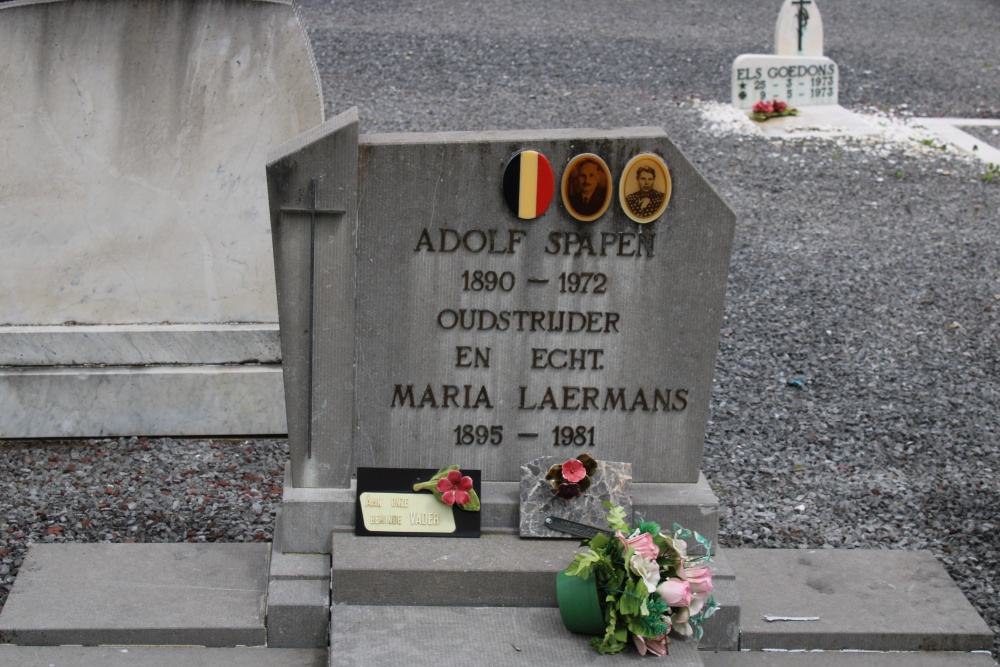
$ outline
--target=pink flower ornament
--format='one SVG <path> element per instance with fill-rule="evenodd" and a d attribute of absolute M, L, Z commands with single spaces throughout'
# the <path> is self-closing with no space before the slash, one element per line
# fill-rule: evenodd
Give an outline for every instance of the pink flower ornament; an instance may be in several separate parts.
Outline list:
<path fill-rule="evenodd" d="M 697 566 L 686 566 L 680 569 L 678 573 L 681 578 L 687 581 L 690 585 L 692 592 L 698 594 L 707 594 L 713 590 L 712 574 L 710 568 L 706 565 L 701 565 Z"/>
<path fill-rule="evenodd" d="M 756 113 L 760 113 L 769 114 L 775 112 L 774 103 L 762 100 L 755 103 L 752 110 Z"/>
<path fill-rule="evenodd" d="M 676 578 L 671 577 L 659 585 L 656 590 L 668 606 L 681 608 L 690 606 L 692 599 L 692 592 L 689 582 Z"/>
<path fill-rule="evenodd" d="M 642 657 L 648 652 L 661 657 L 668 653 L 667 642 L 668 642 L 666 634 L 653 638 L 647 638 L 633 633 L 632 637 L 638 652 Z"/>
<path fill-rule="evenodd" d="M 442 493 L 442 501 L 448 505 L 463 505 L 470 502 L 471 497 L 468 491 L 473 488 L 473 482 L 470 476 L 462 476 L 461 472 L 457 470 L 451 470 L 447 475 L 438 480 L 437 486 L 437 490 Z"/>
<path fill-rule="evenodd" d="M 635 548 L 636 553 L 645 559 L 655 561 L 659 554 L 659 549 L 653 541 L 652 535 L 647 532 L 639 533 L 636 531 L 628 539 L 620 531 L 616 531 L 616 537 L 621 541 L 623 550 L 627 551 L 630 546 Z"/>

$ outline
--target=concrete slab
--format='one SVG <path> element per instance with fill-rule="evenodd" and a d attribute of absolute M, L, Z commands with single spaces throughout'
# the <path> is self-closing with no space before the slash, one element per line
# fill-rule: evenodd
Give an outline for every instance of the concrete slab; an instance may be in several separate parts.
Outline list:
<path fill-rule="evenodd" d="M 48 647 L 0 645 L 0 664 L 12 667 L 18 666 L 99 667 L 198 667 L 324 667 L 328 663 L 327 650 L 307 649 L 226 648 L 158 647 L 90 647 L 70 646 Z"/>
<path fill-rule="evenodd" d="M 267 630 L 267 646 L 279 648 L 324 648 L 328 645 L 329 611 L 330 598 L 329 591 L 330 584 L 328 579 L 315 579 L 276 580 L 271 582 L 268 589 Z"/>
<path fill-rule="evenodd" d="M 228 434 L 283 435 L 286 427 L 281 365 L 185 365 L 165 366 L 0 368 L 0 405 L 4 405 L 4 417 L 0 422 L 0 438 L 53 438 L 127 436 L 137 434 L 181 437 L 207 434 L 224 435 Z"/>
<path fill-rule="evenodd" d="M 702 650 L 702 657 L 705 667 L 989 667 L 996 664 L 988 653 L 938 652 L 845 652 L 841 651 L 747 652 L 714 653 Z"/>
<path fill-rule="evenodd" d="M 974 136 L 962 130 L 962 127 L 977 126 L 995 128 L 1000 127 L 1000 120 L 996 119 L 931 118 L 914 118 L 914 124 L 925 128 L 935 133 L 946 143 L 964 153 L 978 157 L 983 163 L 1000 165 L 1000 149 L 990 145 Z"/>
<path fill-rule="evenodd" d="M 775 118 L 755 123 L 763 135 L 771 138 L 789 138 L 851 136 L 877 134 L 878 129 L 856 114 L 839 105 L 801 106 L 799 115 Z"/>
<path fill-rule="evenodd" d="M 743 549 L 726 551 L 726 556 L 736 575 L 741 603 L 741 649 L 852 649 L 886 651 L 956 651 L 989 650 L 994 635 L 931 553 L 926 551 L 816 550 Z M 813 618 L 817 620 L 772 620 L 776 618 Z"/>
<path fill-rule="evenodd" d="M 401 665 L 465 664 L 478 666 L 541 665 L 607 666 L 612 660 L 589 647 L 587 636 L 568 633 L 563 626 L 558 610 L 550 608 L 407 607 L 351 606 L 336 605 L 332 608 L 330 666 L 394 667 Z M 696 644 L 675 640 L 670 643 L 669 667 L 695 667 L 703 664 Z M 644 660 L 633 651 L 613 659 L 614 663 Z"/>
<path fill-rule="evenodd" d="M 227 646 L 256 646 L 266 644 L 264 617 L 270 544 L 184 544 L 37 544 L 30 547 L 0 618 L 0 642 L 34 646 L 123 644 Z"/>

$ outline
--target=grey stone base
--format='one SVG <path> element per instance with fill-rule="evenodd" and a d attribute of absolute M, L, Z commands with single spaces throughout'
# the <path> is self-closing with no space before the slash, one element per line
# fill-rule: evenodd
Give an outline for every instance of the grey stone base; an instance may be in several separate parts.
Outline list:
<path fill-rule="evenodd" d="M 347 489 L 313 488 L 296 488 L 286 467 L 281 518 L 276 527 L 285 553 L 329 553 L 333 532 L 353 530 L 356 490 L 354 482 Z M 660 523 L 668 530 L 675 522 L 700 533 L 713 542 L 717 541 L 719 502 L 703 474 L 699 476 L 699 482 L 690 484 L 664 484 L 632 483 L 633 510 L 636 515 Z M 520 486 L 518 482 L 484 482 L 481 524 L 485 532 L 516 532 L 519 526 Z"/>
<path fill-rule="evenodd" d="M 288 554 L 280 552 L 280 541 L 272 545 L 268 587 L 267 643 L 270 648 L 301 648 L 324 647 L 328 646 L 330 592 L 330 556 L 325 554 Z"/>
<path fill-rule="evenodd" d="M 280 435 L 286 432 L 281 365 L 187 365 L 183 366 L 163 366 L 0 368 L 0 405 L 4 405 L 4 415 L 0 423 L 0 438 L 68 438 L 143 435 L 199 436 L 206 435 Z"/>
<path fill-rule="evenodd" d="M 333 605 L 327 627 L 327 555 L 275 554 L 269 564 L 267 544 L 84 544 L 32 545 L 0 620 L 0 641 L 21 646 L 0 646 L 0 664 L 126 665 L 167 665 L 315 667 L 327 663 L 327 652 L 273 648 L 294 643 L 325 647 L 328 626 L 331 664 L 438 664 L 442 655 L 481 665 L 536 664 L 595 664 L 604 659 L 587 646 L 586 638 L 565 632 L 555 605 L 554 574 L 569 562 L 573 546 L 565 541 L 523 540 L 508 534 L 487 534 L 478 540 L 362 537 L 337 532 L 332 542 Z M 708 624 L 700 648 L 678 641 L 671 644 L 671 664 L 717 667 L 862 667 L 988 667 L 992 633 L 929 552 L 841 550 L 722 550 L 715 561 L 715 594 L 722 608 Z M 150 649 L 136 644 L 215 645 L 262 644 L 267 637 L 269 649 Z M 103 644 L 126 647 L 43 647 L 58 644 Z M 778 620 L 774 618 L 818 618 L 813 621 Z M 619 660 L 639 659 L 634 653 Z"/>

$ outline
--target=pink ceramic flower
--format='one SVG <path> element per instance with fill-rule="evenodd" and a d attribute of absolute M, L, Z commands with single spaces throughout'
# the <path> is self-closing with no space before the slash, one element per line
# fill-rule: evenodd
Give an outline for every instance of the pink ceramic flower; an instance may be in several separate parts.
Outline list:
<path fill-rule="evenodd" d="M 457 470 L 452 470 L 444 477 L 438 480 L 437 487 L 438 491 L 442 493 L 442 501 L 448 505 L 463 505 L 470 502 L 471 497 L 468 492 L 473 486 L 473 482 L 470 476 L 462 476 L 461 472 Z"/>
<path fill-rule="evenodd" d="M 637 553 L 644 558 L 648 560 L 656 560 L 659 554 L 659 549 L 653 541 L 652 535 L 646 532 L 639 534 L 633 534 L 632 537 L 626 538 L 620 531 L 616 531 L 616 536 L 621 541 L 623 550 L 627 551 L 630 546 L 634 547 Z"/>
<path fill-rule="evenodd" d="M 787 105 L 784 101 L 774 100 L 773 103 L 773 111 L 776 113 L 781 113 L 787 110 Z"/>
<path fill-rule="evenodd" d="M 567 482 L 576 483 L 583 479 L 587 474 L 583 464 L 578 459 L 571 459 L 562 464 L 561 472 L 563 477 Z"/>
<path fill-rule="evenodd" d="M 658 586 L 656 590 L 669 607 L 686 607 L 690 605 L 692 600 L 692 592 L 689 582 L 676 578 L 669 578 Z"/>
<path fill-rule="evenodd" d="M 774 103 L 761 100 L 754 104 L 753 109 L 754 113 L 762 113 L 769 114 L 775 112 Z"/>
<path fill-rule="evenodd" d="M 712 576 L 710 568 L 706 565 L 700 565 L 696 566 L 686 566 L 680 569 L 678 573 L 680 577 L 689 583 L 693 593 L 707 593 L 713 590 Z"/>
<path fill-rule="evenodd" d="M 636 646 L 638 652 L 642 657 L 648 652 L 661 657 L 668 653 L 667 642 L 668 642 L 666 634 L 653 638 L 646 638 L 639 635 L 633 634 L 633 640 Z"/>

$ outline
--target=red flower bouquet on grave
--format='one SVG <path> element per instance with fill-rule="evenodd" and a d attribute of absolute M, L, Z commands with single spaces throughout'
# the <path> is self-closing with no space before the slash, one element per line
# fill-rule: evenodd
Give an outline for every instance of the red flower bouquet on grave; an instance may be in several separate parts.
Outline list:
<path fill-rule="evenodd" d="M 578 608 L 588 596 L 583 588 L 591 586 L 590 599 L 601 608 L 587 612 L 599 618 L 603 616 L 603 634 L 589 641 L 601 654 L 615 654 L 626 650 L 631 642 L 642 656 L 648 653 L 660 656 L 668 654 L 668 636 L 690 637 L 696 641 L 703 635 L 702 624 L 719 608 L 711 594 L 713 586 L 709 566 L 712 544 L 700 535 L 674 524 L 673 534 L 662 533 L 659 524 L 640 520 L 631 528 L 626 521 L 624 509 L 605 502 L 610 511 L 606 518 L 614 536 L 602 532 L 580 544 L 589 550 L 575 555 L 572 563 L 558 578 L 560 610 L 567 628 L 594 634 L 601 632 L 600 621 L 588 628 L 586 624 L 595 619 L 584 620 Z M 688 539 L 693 539 L 702 555 L 688 553 Z"/>
<path fill-rule="evenodd" d="M 789 108 L 786 102 L 778 100 L 767 101 L 762 100 L 755 103 L 752 109 L 751 119 L 758 121 L 764 121 L 771 118 L 794 115 L 798 115 L 799 111 L 795 108 Z"/>

